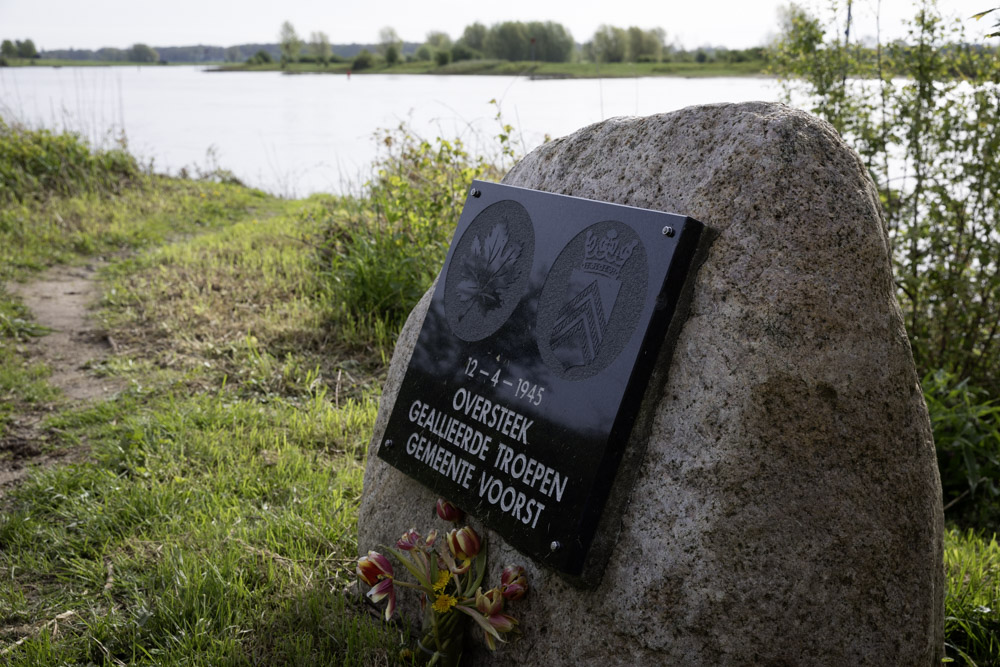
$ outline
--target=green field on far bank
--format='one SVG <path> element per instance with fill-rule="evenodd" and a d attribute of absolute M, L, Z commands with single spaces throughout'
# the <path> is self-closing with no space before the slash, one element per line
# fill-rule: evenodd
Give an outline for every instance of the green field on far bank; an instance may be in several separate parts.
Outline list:
<path fill-rule="evenodd" d="M 145 63 L 135 62 L 57 59 L 7 59 L 6 67 L 135 67 L 186 66 L 206 67 L 208 72 L 281 72 L 287 74 L 310 74 L 355 75 L 378 74 L 409 75 L 478 75 L 523 76 L 542 79 L 657 77 L 661 76 L 694 78 L 717 77 L 768 76 L 765 61 L 725 62 L 711 62 L 607 63 L 599 64 L 580 62 L 566 63 L 490 60 L 466 60 L 439 66 L 431 62 L 411 62 L 388 66 L 382 63 L 360 70 L 354 69 L 350 62 L 331 63 L 326 66 L 314 63 L 302 62 L 290 63 L 284 66 L 278 63 L 257 64 L 208 62 L 190 63 Z"/>
<path fill-rule="evenodd" d="M 148 67 L 171 66 L 216 66 L 224 64 L 219 62 L 191 63 L 148 62 L 126 61 L 84 60 L 61 58 L 41 58 L 33 59 L 7 58 L 2 66 L 11 67 L 53 67 L 57 68 L 68 67 Z"/>
<path fill-rule="evenodd" d="M 349 71 L 353 74 L 479 75 L 524 76 L 539 78 L 618 78 L 668 76 L 693 77 L 765 76 L 766 64 L 763 60 L 734 63 L 722 62 L 694 62 L 604 63 L 600 64 L 580 62 L 568 63 L 491 60 L 465 60 L 439 66 L 431 62 L 411 62 L 388 66 L 382 63 L 360 70 L 355 70 L 350 62 L 332 63 L 326 66 L 313 63 L 290 63 L 283 67 L 279 63 L 261 64 L 232 64 L 219 66 L 211 71 L 230 72 L 255 71 L 281 71 L 288 74 L 330 74 L 345 75 Z"/>
<path fill-rule="evenodd" d="M 383 63 L 360 70 L 353 69 L 350 62 L 332 63 L 325 66 L 313 63 L 290 63 L 283 67 L 278 63 L 261 64 L 191 63 L 151 63 L 58 59 L 15 59 L 7 61 L 7 66 L 16 67 L 134 67 L 189 66 L 207 67 L 209 72 L 281 72 L 287 74 L 320 74 L 345 75 L 349 72 L 353 75 L 380 74 L 407 75 L 478 75 L 523 76 L 542 79 L 606 78 L 654 77 L 665 76 L 693 78 L 714 77 L 768 76 L 765 61 L 750 61 L 734 63 L 715 62 L 606 63 L 598 65 L 591 63 L 560 63 L 490 60 L 475 60 L 461 61 L 440 66 L 430 62 L 412 62 L 388 66 Z"/>

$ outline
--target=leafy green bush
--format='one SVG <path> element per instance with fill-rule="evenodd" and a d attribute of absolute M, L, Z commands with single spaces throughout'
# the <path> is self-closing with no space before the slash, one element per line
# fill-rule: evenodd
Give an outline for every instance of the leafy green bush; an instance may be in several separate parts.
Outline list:
<path fill-rule="evenodd" d="M 31 130 L 7 123 L 0 119 L 0 203 L 22 202 L 28 199 L 45 199 L 53 195 L 70 196 L 84 192 L 116 193 L 138 181 L 141 171 L 135 158 L 122 147 L 106 150 L 93 150 L 85 140 L 75 133 L 55 134 L 47 130 Z"/>
<path fill-rule="evenodd" d="M 448 64 L 451 60 L 451 52 L 444 50 L 437 50 L 434 55 L 435 62 L 437 66 L 442 67 Z"/>
<path fill-rule="evenodd" d="M 831 123 L 860 154 L 879 189 L 890 239 L 899 299 L 917 366 L 923 374 L 942 368 L 996 395 L 1000 392 L 1000 239 L 1000 132 L 1000 60 L 996 47 L 969 44 L 959 24 L 946 23 L 932 0 L 920 2 L 905 39 L 876 47 L 843 38 L 843 18 L 850 17 L 850 3 L 834 3 L 835 18 L 826 24 L 795 6 L 785 12 L 782 35 L 770 53 L 778 74 L 790 78 L 790 95 L 805 95 L 813 111 Z"/>
<path fill-rule="evenodd" d="M 352 64 L 352 70 L 359 71 L 370 68 L 374 66 L 374 56 L 366 49 L 362 49 L 355 58 Z"/>
<path fill-rule="evenodd" d="M 273 63 L 273 57 L 266 51 L 262 50 L 258 50 L 256 54 L 247 59 L 246 64 L 251 65 L 264 65 Z"/>
<path fill-rule="evenodd" d="M 945 371 L 939 371 L 924 377 L 923 388 L 932 423 L 943 490 L 943 496 L 948 518 L 964 525 L 995 529 L 1000 520 L 1000 404 L 990 399 L 988 391 L 971 386 L 968 379 L 958 381 L 956 376 Z"/>
<path fill-rule="evenodd" d="M 376 175 L 366 186 L 363 198 L 353 200 L 346 215 L 333 216 L 324 248 L 323 261 L 338 309 L 337 322 L 339 326 L 361 327 L 369 341 L 373 335 L 379 345 L 389 346 L 410 311 L 432 282 L 440 269 L 467 195 L 472 180 L 481 177 L 499 178 L 500 172 L 482 157 L 471 157 L 461 141 L 438 138 L 431 142 L 414 135 L 404 124 L 393 130 L 381 130 L 376 137 L 386 150 L 375 164 Z"/>

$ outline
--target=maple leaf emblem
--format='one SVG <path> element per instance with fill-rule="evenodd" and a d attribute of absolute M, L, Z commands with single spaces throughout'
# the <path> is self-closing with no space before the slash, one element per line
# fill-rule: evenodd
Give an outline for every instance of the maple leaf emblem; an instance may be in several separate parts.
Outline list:
<path fill-rule="evenodd" d="M 487 236 L 485 242 L 481 242 L 478 235 L 473 237 L 472 252 L 464 259 L 460 275 L 463 279 L 457 286 L 460 301 L 469 304 L 462 317 L 475 306 L 484 314 L 501 306 L 504 293 L 520 275 L 515 266 L 522 252 L 522 245 L 509 240 L 506 220 L 494 225 Z"/>

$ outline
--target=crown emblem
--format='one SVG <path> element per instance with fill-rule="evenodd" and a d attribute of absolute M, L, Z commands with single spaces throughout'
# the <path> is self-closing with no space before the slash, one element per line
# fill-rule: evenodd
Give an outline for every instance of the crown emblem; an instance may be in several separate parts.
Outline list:
<path fill-rule="evenodd" d="M 635 248 L 639 242 L 637 238 L 626 243 L 622 243 L 616 230 L 610 229 L 602 238 L 587 230 L 585 250 L 585 255 L 582 267 L 584 271 L 617 280 L 623 266 L 632 255 Z"/>

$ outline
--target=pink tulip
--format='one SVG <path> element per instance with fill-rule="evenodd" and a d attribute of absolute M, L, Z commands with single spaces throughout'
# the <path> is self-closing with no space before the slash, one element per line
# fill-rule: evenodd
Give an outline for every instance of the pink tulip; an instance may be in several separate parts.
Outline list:
<path fill-rule="evenodd" d="M 483 616 L 488 625 L 499 634 L 511 632 L 517 624 L 516 619 L 508 615 L 502 613 L 504 602 L 503 596 L 499 588 L 494 588 L 484 594 L 480 589 L 476 595 L 476 608 Z M 490 650 L 496 650 L 495 635 L 484 629 L 485 640 Z"/>
<path fill-rule="evenodd" d="M 465 560 L 474 558 L 479 552 L 481 548 L 481 539 L 471 527 L 467 526 L 460 529 L 455 529 L 449 532 L 446 537 L 450 551 L 454 555 L 457 560 Z"/>
<path fill-rule="evenodd" d="M 386 620 L 390 619 L 396 608 L 395 590 L 393 583 L 393 570 L 391 564 L 385 556 L 374 551 L 369 551 L 367 556 L 359 558 L 357 569 L 357 573 L 360 579 L 372 587 L 367 594 L 368 598 L 377 603 L 388 596 L 388 602 L 385 613 Z"/>
<path fill-rule="evenodd" d="M 367 556 L 359 557 L 357 568 L 358 577 L 369 586 L 375 585 L 380 579 L 387 578 L 391 579 L 393 575 L 393 570 L 391 564 L 385 556 L 374 551 L 369 551 Z"/>
<path fill-rule="evenodd" d="M 524 568 L 520 566 L 508 566 L 502 571 L 501 582 L 501 588 L 504 598 L 508 600 L 516 600 L 522 598 L 527 592 L 527 583 L 526 574 Z"/>
<path fill-rule="evenodd" d="M 483 593 L 480 588 L 476 594 L 476 607 L 484 616 L 489 617 L 500 613 L 503 609 L 504 599 L 499 588 L 495 588 Z"/>
<path fill-rule="evenodd" d="M 411 528 L 397 541 L 396 546 L 399 550 L 409 551 L 422 545 L 424 539 L 416 530 Z"/>
<path fill-rule="evenodd" d="M 385 612 L 385 619 L 388 621 L 392 616 L 396 607 L 395 589 L 391 578 L 385 578 L 376 584 L 366 595 L 374 602 L 378 603 L 384 598 L 388 597 L 388 602 Z"/>
<path fill-rule="evenodd" d="M 450 502 L 442 499 L 438 499 L 436 505 L 436 514 L 443 520 L 456 523 L 460 521 L 464 518 L 464 512 Z"/>

